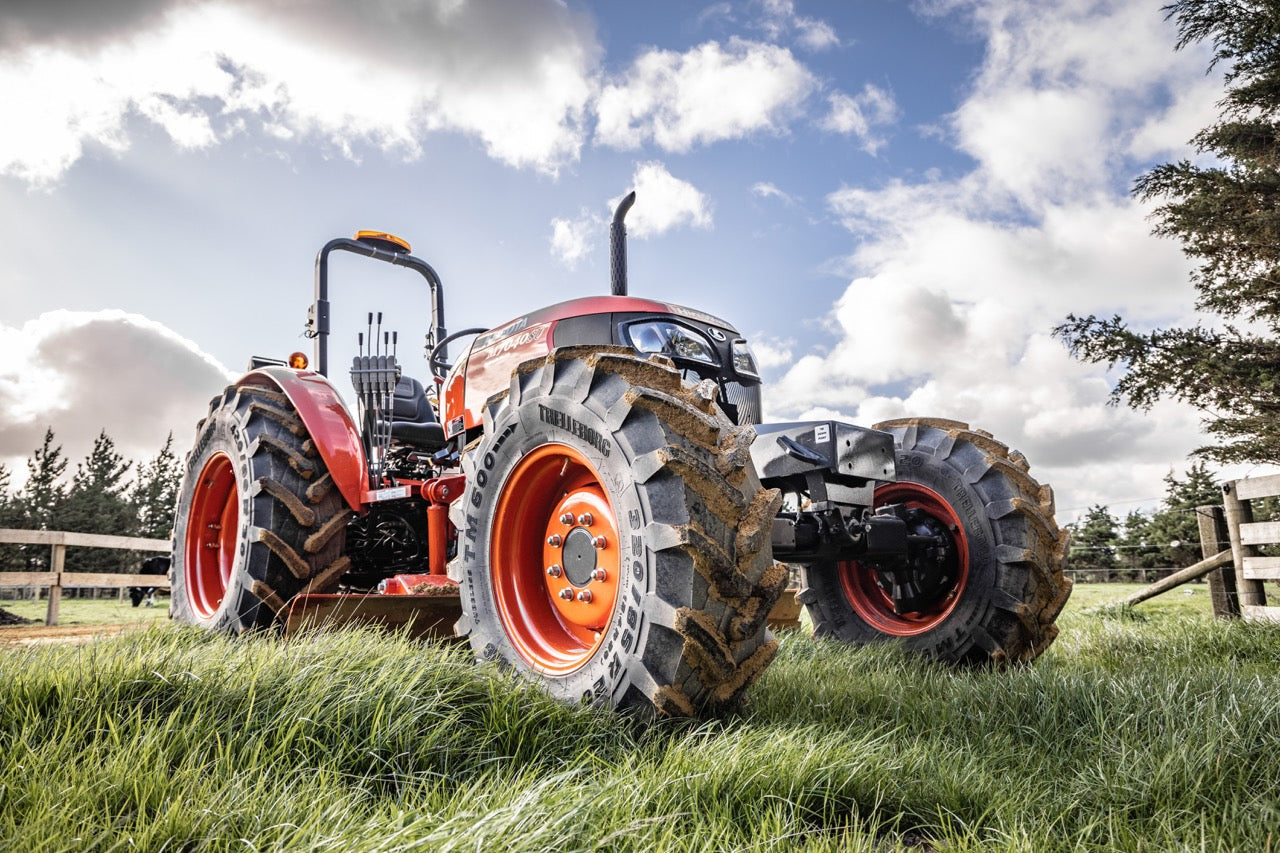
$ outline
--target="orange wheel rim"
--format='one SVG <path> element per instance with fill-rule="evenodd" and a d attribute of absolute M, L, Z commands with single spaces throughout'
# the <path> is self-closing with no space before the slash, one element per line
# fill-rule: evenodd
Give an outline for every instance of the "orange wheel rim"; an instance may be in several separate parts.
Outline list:
<path fill-rule="evenodd" d="M 956 556 L 955 576 L 937 589 L 931 603 L 919 610 L 900 613 L 895 610 L 893 598 L 877 583 L 879 576 L 875 569 L 853 560 L 838 562 L 837 570 L 842 589 L 851 606 L 864 621 L 887 635 L 905 637 L 921 634 L 938 626 L 951 614 L 959 600 L 969 579 L 969 557 L 967 541 L 963 526 L 949 503 L 934 491 L 917 483 L 899 482 L 876 488 L 874 502 L 876 507 L 894 503 L 906 504 L 906 508 L 920 511 L 950 535 Z"/>
<path fill-rule="evenodd" d="M 618 598 L 621 542 L 616 517 L 595 469 L 582 454 L 564 444 L 543 445 L 521 459 L 508 478 L 498 500 L 491 538 L 491 582 L 495 602 L 507 635 L 520 657 L 538 670 L 554 674 L 569 674 L 584 665 L 603 643 Z"/>
<path fill-rule="evenodd" d="M 230 458 L 218 452 L 207 461 L 196 482 L 184 540 L 184 560 L 183 567 L 187 604 L 198 617 L 208 619 L 218 610 L 225 596 L 233 570 L 238 531 L 238 507 L 239 499 L 234 470 Z"/>

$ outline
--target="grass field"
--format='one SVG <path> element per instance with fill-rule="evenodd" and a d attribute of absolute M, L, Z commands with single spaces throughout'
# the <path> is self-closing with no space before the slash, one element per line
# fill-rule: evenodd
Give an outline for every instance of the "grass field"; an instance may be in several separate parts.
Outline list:
<path fill-rule="evenodd" d="M 492 669 L 472 666 L 462 650 L 355 631 L 287 644 L 269 638 L 223 639 L 167 625 L 83 646 L 0 649 L 0 850 L 140 849 L 437 850 L 894 850 L 1269 850 L 1280 841 L 1280 628 L 1212 621 L 1203 585 L 1188 597 L 1177 590 L 1125 614 L 1100 606 L 1134 587 L 1081 585 L 1063 617 L 1061 638 L 1035 666 L 1008 672 L 957 672 L 902 656 L 893 648 L 850 649 L 790 634 L 741 715 L 699 723 L 644 724 L 618 715 L 558 705 Z"/>
<path fill-rule="evenodd" d="M 133 607 L 127 598 L 122 603 L 114 599 L 65 598 L 61 601 L 59 624 L 65 626 L 114 624 L 138 622 L 162 622 L 168 619 L 168 597 L 163 593 L 157 595 L 155 608 Z M 1206 585 L 1189 585 L 1140 607 L 1140 611 L 1164 614 L 1177 613 L 1208 618 L 1210 612 Z M 1139 584 L 1081 584 L 1076 587 L 1071 604 L 1072 609 L 1092 608 L 1116 601 L 1143 586 Z M 0 607 L 16 615 L 44 622 L 48 601 L 43 599 L 0 600 Z"/>
<path fill-rule="evenodd" d="M 98 599 L 63 598 L 60 603 L 58 625 L 63 626 L 121 624 L 139 622 L 165 622 L 168 617 L 168 598 L 157 595 L 155 607 L 140 606 L 135 609 L 126 595 L 124 602 L 119 602 L 115 597 Z M 32 599 L 16 600 L 0 600 L 0 608 L 24 618 L 37 620 L 42 624 L 46 616 L 48 603 L 44 598 L 37 600 Z"/>

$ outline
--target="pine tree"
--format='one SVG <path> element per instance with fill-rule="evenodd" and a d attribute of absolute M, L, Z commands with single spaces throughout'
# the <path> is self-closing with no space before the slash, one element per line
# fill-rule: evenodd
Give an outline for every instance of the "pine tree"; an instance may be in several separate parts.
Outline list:
<path fill-rule="evenodd" d="M 62 507 L 67 492 L 61 478 L 67 466 L 67 460 L 63 457 L 61 446 L 54 443 L 54 434 L 51 427 L 47 427 L 42 443 L 27 460 L 28 478 L 26 485 L 15 499 L 15 526 L 25 529 L 44 530 L 56 529 L 54 522 Z M 24 545 L 17 548 L 21 555 L 19 561 L 24 569 L 30 571 L 46 570 L 48 566 L 48 547 Z"/>
<path fill-rule="evenodd" d="M 11 473 L 4 464 L 0 462 L 0 529 L 22 528 L 24 519 L 18 499 L 11 493 Z M 0 571 L 20 571 L 24 565 L 23 555 L 18 545 L 0 545 Z"/>
<path fill-rule="evenodd" d="M 179 461 L 172 449 L 173 436 L 170 432 L 164 445 L 155 458 L 138 467 L 136 480 L 130 492 L 129 499 L 136 515 L 138 535 L 147 538 L 168 539 L 172 534 L 175 506 L 182 473 Z"/>
<path fill-rule="evenodd" d="M 1157 536 L 1152 530 L 1150 517 L 1140 511 L 1132 510 L 1126 516 L 1119 542 L 1119 547 L 1122 552 L 1121 559 L 1126 566 L 1136 569 L 1147 569 L 1162 566 L 1159 546 L 1153 543 L 1157 542 Z"/>
<path fill-rule="evenodd" d="M 79 464 L 57 518 L 59 528 L 68 531 L 128 536 L 136 534 L 137 519 L 125 495 L 125 477 L 132 463 L 126 462 L 104 430 L 97 437 L 88 456 Z M 68 550 L 67 569 L 72 570 L 103 569 L 105 563 L 118 569 L 128 562 L 126 552 L 77 548 Z"/>
<path fill-rule="evenodd" d="M 1163 202 L 1154 212 L 1155 234 L 1180 240 L 1184 253 L 1200 262 L 1192 277 L 1197 292 L 1196 309 L 1221 320 L 1190 327 L 1135 331 L 1119 315 L 1104 319 L 1071 315 L 1054 331 L 1081 360 L 1124 368 L 1112 398 L 1144 411 L 1161 397 L 1183 401 L 1201 409 L 1206 429 L 1219 443 L 1195 451 L 1204 458 L 1225 462 L 1273 462 L 1280 458 L 1280 269 L 1280 4 L 1221 0 L 1178 0 L 1165 8 L 1179 26 L 1178 49 L 1206 41 L 1216 49 L 1210 68 L 1223 65 L 1227 87 L 1217 122 L 1199 132 L 1191 141 L 1212 165 L 1196 165 L 1187 160 L 1159 165 L 1138 179 L 1133 192 L 1141 199 Z"/>
<path fill-rule="evenodd" d="M 50 524 L 60 512 L 66 495 L 66 489 L 61 480 L 67 466 L 67 460 L 63 458 L 61 446 L 54 444 L 54 434 L 52 428 L 48 426 L 41 446 L 27 460 L 29 477 L 20 499 L 22 507 L 24 526 L 31 529 L 54 529 Z"/>
<path fill-rule="evenodd" d="M 1221 504 L 1221 493 L 1214 474 L 1208 470 L 1204 462 L 1196 462 L 1189 467 L 1184 479 L 1179 479 L 1171 472 L 1165 477 L 1166 495 L 1160 509 L 1153 514 L 1150 524 L 1151 541 L 1159 545 L 1162 566 L 1185 567 L 1199 561 L 1202 556 L 1199 539 L 1197 506 Z"/>
<path fill-rule="evenodd" d="M 1094 505 L 1087 510 L 1083 519 L 1069 526 L 1071 533 L 1071 543 L 1068 554 L 1067 568 L 1074 570 L 1105 570 L 1108 579 L 1118 566 L 1116 547 L 1119 542 L 1116 520 L 1107 507 L 1102 505 Z"/>

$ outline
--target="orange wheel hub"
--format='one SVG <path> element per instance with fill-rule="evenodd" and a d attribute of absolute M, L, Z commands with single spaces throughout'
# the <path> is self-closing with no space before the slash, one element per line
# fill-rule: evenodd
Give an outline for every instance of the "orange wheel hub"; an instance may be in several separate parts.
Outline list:
<path fill-rule="evenodd" d="M 956 562 L 930 590 L 929 603 L 917 610 L 901 612 L 883 584 L 882 576 L 872 567 L 853 560 L 840 562 L 837 567 L 840 582 L 848 602 L 863 620 L 885 634 L 903 637 L 921 634 L 941 624 L 953 611 L 969 579 L 969 560 L 967 540 L 960 520 L 948 502 L 932 490 L 920 484 L 905 481 L 887 485 L 875 490 L 875 506 L 898 503 L 918 512 L 931 530 L 946 531 Z"/>
<path fill-rule="evenodd" d="M 199 618 L 207 619 L 213 616 L 225 597 L 233 569 L 238 538 L 238 492 L 232 461 L 225 454 L 217 453 L 205 463 L 195 486 L 184 539 L 184 559 L 182 568 L 188 605 Z"/>
<path fill-rule="evenodd" d="M 621 544 L 616 517 L 594 468 L 579 451 L 565 445 L 548 444 L 524 456 L 511 473 L 498 500 L 491 538 L 491 581 L 495 601 L 509 640 L 526 662 L 544 672 L 564 675 L 582 666 L 602 644 L 613 615 L 618 594 Z"/>

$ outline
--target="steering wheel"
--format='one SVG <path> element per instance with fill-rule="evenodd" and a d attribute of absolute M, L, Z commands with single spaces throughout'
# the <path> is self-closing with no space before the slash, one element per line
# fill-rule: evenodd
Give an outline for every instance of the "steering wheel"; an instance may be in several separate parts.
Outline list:
<path fill-rule="evenodd" d="M 428 356 L 429 368 L 434 375 L 442 379 L 448 374 L 453 365 L 442 360 L 441 356 L 446 346 L 451 342 L 462 337 L 479 334 L 489 330 L 485 328 L 469 328 L 449 335 L 444 338 L 433 347 Z"/>

